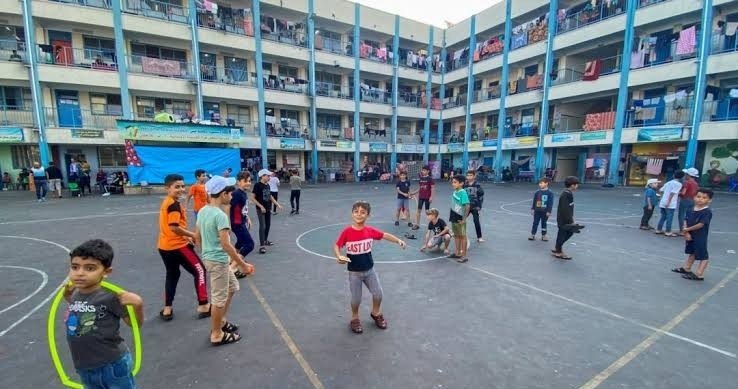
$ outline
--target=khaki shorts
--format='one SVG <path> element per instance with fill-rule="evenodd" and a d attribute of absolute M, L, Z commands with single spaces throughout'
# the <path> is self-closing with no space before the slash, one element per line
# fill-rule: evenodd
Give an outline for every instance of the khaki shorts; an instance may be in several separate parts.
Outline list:
<path fill-rule="evenodd" d="M 210 290 L 210 303 L 220 308 L 225 307 L 229 294 L 233 294 L 240 289 L 238 282 L 228 263 L 223 263 L 206 260 L 203 260 L 204 265 L 208 273 Z"/>
<path fill-rule="evenodd" d="M 48 190 L 52 192 L 56 191 L 60 191 L 62 188 L 61 183 L 61 179 L 49 179 L 48 182 Z"/>
<path fill-rule="evenodd" d="M 454 236 L 457 237 L 466 236 L 466 223 L 464 222 L 460 222 L 456 223 L 452 223 L 452 231 Z"/>

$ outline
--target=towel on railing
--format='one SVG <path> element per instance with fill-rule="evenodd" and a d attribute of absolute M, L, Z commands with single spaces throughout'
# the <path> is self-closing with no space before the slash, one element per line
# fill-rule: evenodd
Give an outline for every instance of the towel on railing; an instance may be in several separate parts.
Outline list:
<path fill-rule="evenodd" d="M 597 59 L 586 63 L 585 67 L 585 71 L 582 78 L 583 81 L 593 81 L 598 79 L 600 75 L 602 66 L 602 61 L 599 59 Z"/>
<path fill-rule="evenodd" d="M 696 45 L 696 29 L 694 25 L 680 32 L 676 50 L 676 55 L 685 55 L 694 53 Z"/>

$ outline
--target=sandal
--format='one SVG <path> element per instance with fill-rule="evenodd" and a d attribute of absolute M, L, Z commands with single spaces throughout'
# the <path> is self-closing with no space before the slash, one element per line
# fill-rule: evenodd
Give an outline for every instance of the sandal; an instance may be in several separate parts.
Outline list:
<path fill-rule="evenodd" d="M 350 328 L 354 333 L 359 334 L 363 333 L 363 328 L 360 320 L 358 319 L 352 319 L 350 323 Z"/>
<path fill-rule="evenodd" d="M 563 253 L 554 251 L 555 250 L 552 250 L 551 255 L 557 258 L 562 258 L 560 257 L 564 254 Z"/>
<path fill-rule="evenodd" d="M 562 253 L 556 257 L 563 260 L 570 260 L 574 257 L 572 257 L 566 254 Z"/>
<path fill-rule="evenodd" d="M 166 315 L 164 314 L 164 310 L 162 309 L 159 314 L 160 319 L 164 321 L 169 321 L 173 320 L 173 309 L 170 314 Z"/>
<path fill-rule="evenodd" d="M 230 333 L 235 333 L 238 331 L 239 327 L 236 325 L 227 321 L 223 325 L 221 329 L 222 329 L 222 331 Z"/>
<path fill-rule="evenodd" d="M 238 279 L 242 279 L 247 277 L 247 274 L 244 273 L 239 270 L 236 270 L 234 273 L 235 277 Z"/>
<path fill-rule="evenodd" d="M 448 255 L 447 258 L 452 259 L 457 259 L 461 258 L 460 256 L 454 253 L 455 254 Z"/>
<path fill-rule="evenodd" d="M 681 267 L 677 268 L 671 269 L 672 272 L 683 274 L 687 274 L 692 273 Z"/>
<path fill-rule="evenodd" d="M 375 315 L 370 313 L 370 317 L 374 320 L 376 326 L 381 329 L 387 329 L 388 326 L 386 321 L 381 313 L 375 316 Z"/>
<path fill-rule="evenodd" d="M 267 241 L 263 244 L 265 244 L 265 246 L 273 246 L 273 243 L 271 241 Z"/>
<path fill-rule="evenodd" d="M 267 251 L 265 247 L 260 247 L 259 249 L 259 253 L 261 254 L 265 254 Z"/>
<path fill-rule="evenodd" d="M 700 277 L 695 274 L 695 273 L 690 272 L 686 274 L 681 275 L 683 276 L 681 277 L 689 280 L 700 281 L 704 281 L 704 277 Z"/>
<path fill-rule="evenodd" d="M 208 311 L 202 312 L 198 311 L 198 319 L 202 319 L 209 318 L 211 315 L 212 307 L 213 306 L 209 307 Z"/>
<path fill-rule="evenodd" d="M 460 256 L 457 260 L 458 263 L 464 263 L 468 262 L 469 259 L 468 258 L 464 256 Z"/>
<path fill-rule="evenodd" d="M 211 345 L 214 346 L 220 346 L 235 343 L 241 340 L 241 336 L 239 334 L 230 332 L 223 332 L 223 336 L 219 342 L 212 342 L 211 340 Z"/>

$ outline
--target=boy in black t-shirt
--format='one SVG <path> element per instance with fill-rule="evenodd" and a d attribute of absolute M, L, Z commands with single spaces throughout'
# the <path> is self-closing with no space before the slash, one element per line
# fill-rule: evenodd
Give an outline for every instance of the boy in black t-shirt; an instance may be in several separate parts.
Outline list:
<path fill-rule="evenodd" d="M 714 195 L 713 191 L 706 189 L 699 189 L 694 198 L 695 205 L 692 212 L 688 212 L 683 228 L 685 241 L 685 253 L 688 254 L 688 258 L 682 267 L 671 270 L 677 273 L 681 273 L 683 278 L 691 280 L 700 281 L 704 281 L 704 274 L 708 265 L 709 257 L 707 246 L 708 237 L 712 214 L 709 206 Z M 695 261 L 700 262 L 696 272 L 692 272 L 691 269 Z"/>
<path fill-rule="evenodd" d="M 552 211 L 554 196 L 553 192 L 549 188 L 549 184 L 550 180 L 545 176 L 538 181 L 539 190 L 534 193 L 531 209 L 534 218 L 530 236 L 529 235 L 528 240 L 534 240 L 539 222 L 541 226 L 541 241 L 548 241 L 547 234 L 547 221 Z"/>
<path fill-rule="evenodd" d="M 263 169 L 258 172 L 259 180 L 254 184 L 253 191 L 259 224 L 259 233 L 260 243 L 259 254 L 266 254 L 266 246 L 271 246 L 274 244 L 268 240 L 271 223 L 271 208 L 273 204 L 277 208 L 282 209 L 282 207 L 273 196 L 269 185 L 269 181 L 273 173 L 267 169 Z"/>
<path fill-rule="evenodd" d="M 399 180 L 396 185 L 397 199 L 397 207 L 395 221 L 395 226 L 399 226 L 399 221 L 402 215 L 409 212 L 409 200 L 413 193 L 410 192 L 410 183 L 407 179 L 407 173 L 401 172 L 399 176 Z M 411 227 L 413 226 L 412 222 L 408 222 L 408 226 Z"/>
<path fill-rule="evenodd" d="M 231 194 L 231 198 L 229 210 L 229 217 L 232 231 L 236 237 L 236 242 L 234 246 L 247 264 L 247 270 L 251 271 L 247 273 L 242 272 L 238 267 L 236 263 L 231 263 L 231 269 L 238 279 L 244 278 L 248 275 L 253 273 L 254 269 L 253 265 L 249 264 L 246 259 L 247 255 L 254 250 L 255 245 L 249 231 L 252 224 L 249 215 L 249 195 L 247 191 L 252 185 L 252 180 L 249 172 L 243 171 L 237 174 L 236 189 Z"/>
<path fill-rule="evenodd" d="M 579 181 L 577 177 L 572 176 L 565 178 L 565 190 L 561 193 L 557 210 L 557 222 L 558 230 L 555 248 L 552 251 L 552 255 L 559 259 L 570 260 L 573 258 L 563 252 L 562 247 L 565 242 L 572 237 L 573 233 L 578 233 L 584 226 L 575 223 L 574 218 L 574 201 L 573 192 L 578 189 Z"/>
<path fill-rule="evenodd" d="M 443 249 L 445 255 L 450 253 L 448 249 L 451 239 L 450 230 L 445 221 L 439 217 L 439 211 L 435 208 L 425 211 L 429 222 L 428 227 L 428 231 L 426 232 L 424 244 L 420 250 L 421 252 L 425 252 L 426 250 Z M 442 244 L 444 248 L 440 248 Z"/>

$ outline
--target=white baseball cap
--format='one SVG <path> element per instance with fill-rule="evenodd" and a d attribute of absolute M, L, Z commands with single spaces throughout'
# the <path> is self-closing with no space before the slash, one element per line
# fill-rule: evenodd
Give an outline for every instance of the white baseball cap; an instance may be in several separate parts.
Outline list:
<path fill-rule="evenodd" d="M 697 168 L 691 167 L 693 168 L 683 169 L 683 172 L 692 177 L 696 177 L 695 178 L 699 177 L 699 170 L 695 169 Z"/>
<path fill-rule="evenodd" d="M 220 176 L 214 176 L 208 180 L 205 185 L 206 192 L 209 194 L 218 194 L 222 192 L 230 187 L 233 187 L 236 183 L 236 179 L 232 177 L 227 178 Z"/>
<path fill-rule="evenodd" d="M 258 172 L 258 176 L 259 178 L 265 175 L 272 175 L 272 172 L 270 170 L 266 169 L 263 169 Z"/>
<path fill-rule="evenodd" d="M 653 178 L 652 179 L 648 179 L 647 182 L 646 187 L 647 187 L 653 184 L 657 184 L 661 182 L 660 180 Z"/>

